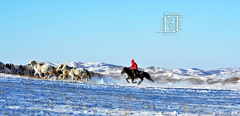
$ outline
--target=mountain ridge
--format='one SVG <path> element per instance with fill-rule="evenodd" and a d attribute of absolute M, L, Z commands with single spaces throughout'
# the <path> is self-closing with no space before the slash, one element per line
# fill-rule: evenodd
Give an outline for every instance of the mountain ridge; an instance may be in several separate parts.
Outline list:
<path fill-rule="evenodd" d="M 235 68 L 231 67 L 227 68 L 222 68 L 211 70 L 202 70 L 197 68 L 179 69 L 166 69 L 161 67 L 157 67 L 151 66 L 149 67 L 143 68 L 139 68 L 139 70 L 147 72 L 156 80 L 181 80 L 192 79 L 192 78 L 204 80 L 204 81 L 211 80 L 215 81 L 224 80 L 228 78 L 235 77 L 240 77 L 240 68 Z M 72 67 L 80 68 L 84 68 L 95 73 L 98 73 L 104 76 L 117 77 L 127 76 L 121 74 L 121 71 L 124 66 L 122 66 L 111 64 L 100 62 L 84 62 L 72 61 L 68 61 L 70 62 L 62 63 L 48 63 L 56 66 L 60 64 L 65 64 Z"/>

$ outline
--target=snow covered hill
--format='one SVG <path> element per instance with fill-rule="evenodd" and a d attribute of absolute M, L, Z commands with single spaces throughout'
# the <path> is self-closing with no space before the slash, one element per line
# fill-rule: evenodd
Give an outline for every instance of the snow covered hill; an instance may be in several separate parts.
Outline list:
<path fill-rule="evenodd" d="M 240 68 L 222 68 L 214 70 L 207 70 L 207 71 L 195 68 L 185 69 L 167 69 L 159 67 L 155 67 L 151 66 L 153 67 L 141 68 L 139 69 L 141 70 L 149 73 L 154 80 L 158 82 L 170 82 L 189 81 L 193 84 L 204 84 L 204 82 L 212 83 L 223 82 L 227 79 L 230 79 L 234 77 L 240 77 Z M 99 62 L 75 62 L 71 61 L 66 63 L 61 63 L 61 64 L 66 64 L 69 66 L 79 68 L 77 67 L 85 68 L 90 71 L 101 74 L 101 75 L 105 76 L 118 78 L 121 77 L 126 77 L 126 75 L 121 75 L 121 71 L 123 67 L 124 66 L 118 66 L 116 65 Z M 60 63 L 48 63 L 55 66 L 59 65 Z M 49 62 L 44 62 L 47 63 Z"/>

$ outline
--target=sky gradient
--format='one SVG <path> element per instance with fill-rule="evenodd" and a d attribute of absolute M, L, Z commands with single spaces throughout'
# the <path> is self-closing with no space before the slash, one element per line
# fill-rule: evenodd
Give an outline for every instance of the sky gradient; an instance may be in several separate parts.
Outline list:
<path fill-rule="evenodd" d="M 233 67 L 240 68 L 240 56 L 239 51 L 240 47 L 239 30 L 240 24 L 239 7 L 240 1 L 208 1 L 206 0 L 200 1 L 195 0 L 179 1 L 109 1 L 101 0 L 85 1 L 76 0 L 62 1 L 53 0 L 49 1 L 42 1 L 38 0 L 30 1 L 26 1 L 2 0 L 0 10 L 0 40 L 1 44 L 0 49 L 0 61 L 6 63 L 25 64 L 34 59 L 38 61 L 59 62 L 77 61 L 84 62 L 101 62 L 126 66 L 130 66 L 131 59 L 135 59 L 138 64 L 141 68 L 152 66 L 161 67 L 169 69 L 182 68 L 196 68 L 208 70 L 213 69 Z M 161 19 L 164 15 L 164 12 L 180 12 L 188 17 L 182 19 L 182 30 L 176 35 L 166 35 L 154 32 L 160 29 Z"/>

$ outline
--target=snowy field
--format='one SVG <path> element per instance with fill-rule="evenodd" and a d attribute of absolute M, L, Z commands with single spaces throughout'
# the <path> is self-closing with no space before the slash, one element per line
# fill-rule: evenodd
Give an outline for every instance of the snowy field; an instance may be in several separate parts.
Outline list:
<path fill-rule="evenodd" d="M 239 90 L 223 89 L 211 89 L 199 87 L 197 88 L 186 88 L 170 87 L 152 86 L 148 85 L 146 80 L 141 86 L 128 84 L 124 81 L 120 80 L 118 85 L 116 79 L 115 81 L 108 78 L 93 77 L 92 83 L 86 83 L 66 81 L 44 80 L 8 75 L 4 74 L 0 74 L 0 115 L 145 115 L 143 116 L 151 115 L 190 115 L 240 115 L 240 94 Z"/>

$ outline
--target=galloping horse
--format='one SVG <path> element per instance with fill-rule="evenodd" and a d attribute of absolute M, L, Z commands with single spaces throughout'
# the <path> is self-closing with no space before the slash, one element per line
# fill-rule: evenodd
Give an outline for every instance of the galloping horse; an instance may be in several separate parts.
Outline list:
<path fill-rule="evenodd" d="M 142 78 L 147 77 L 145 78 L 151 81 L 154 82 L 153 78 L 152 80 L 150 76 L 147 72 L 141 71 L 137 71 L 137 73 L 136 77 L 141 79 L 141 81 L 137 84 L 139 85 L 144 79 Z M 132 83 L 136 83 L 138 82 L 134 82 L 134 76 L 132 72 L 132 69 L 125 67 L 124 67 L 121 73 L 122 74 L 127 73 L 128 77 L 127 79 L 126 77 L 126 80 L 129 84 L 130 82 L 129 83 L 128 79 L 132 79 Z"/>
<path fill-rule="evenodd" d="M 78 81 L 80 79 L 80 75 L 82 77 L 81 81 L 83 82 L 84 77 L 88 83 L 88 77 L 91 81 L 91 75 L 88 70 L 81 68 L 76 68 L 70 67 L 65 64 L 62 68 L 61 70 L 63 73 L 63 78 L 64 80 L 66 76 L 71 76 L 72 78 L 72 80 L 74 80 L 74 76 L 78 77 L 77 78 Z"/>
<path fill-rule="evenodd" d="M 44 73 L 44 78 L 48 78 L 47 77 L 49 78 L 54 72 L 54 67 L 50 66 L 52 65 L 46 64 L 38 63 L 34 60 L 31 60 L 27 65 L 33 68 L 35 72 L 34 75 L 35 76 L 37 76 L 37 73 L 41 79 L 42 77 L 41 73 Z"/>

